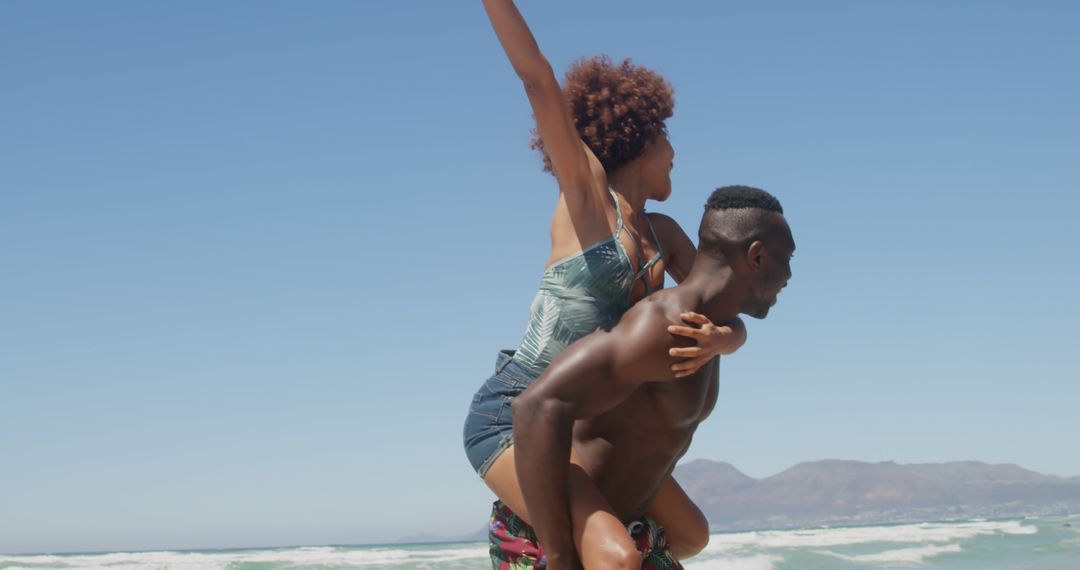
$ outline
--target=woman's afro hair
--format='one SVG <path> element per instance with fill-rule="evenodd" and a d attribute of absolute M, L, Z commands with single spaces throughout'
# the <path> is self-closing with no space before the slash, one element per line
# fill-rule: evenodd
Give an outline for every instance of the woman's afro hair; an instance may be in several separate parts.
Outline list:
<path fill-rule="evenodd" d="M 627 59 L 616 65 L 607 55 L 600 55 L 575 61 L 567 71 L 562 89 L 579 136 L 586 143 L 608 173 L 642 155 L 647 145 L 666 132 L 665 120 L 672 116 L 674 105 L 673 89 L 670 83 L 660 75 Z M 531 147 L 543 153 L 544 170 L 550 172 L 552 167 L 536 129 L 534 129 Z"/>

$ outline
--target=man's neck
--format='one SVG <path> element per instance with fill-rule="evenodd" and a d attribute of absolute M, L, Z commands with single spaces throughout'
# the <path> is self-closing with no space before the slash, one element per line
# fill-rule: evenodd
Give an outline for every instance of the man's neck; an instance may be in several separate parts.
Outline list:
<path fill-rule="evenodd" d="M 712 257 L 698 253 L 690 274 L 677 288 L 686 292 L 686 299 L 697 306 L 699 311 L 715 322 L 731 319 L 739 314 L 746 287 L 737 276 L 731 266 Z"/>

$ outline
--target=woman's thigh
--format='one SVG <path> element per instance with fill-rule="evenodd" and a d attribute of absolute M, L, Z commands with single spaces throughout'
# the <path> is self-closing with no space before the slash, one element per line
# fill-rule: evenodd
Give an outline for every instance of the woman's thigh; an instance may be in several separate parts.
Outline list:
<path fill-rule="evenodd" d="M 567 489 L 574 539 L 580 557 L 586 568 L 603 568 L 611 561 L 638 555 L 636 548 L 625 527 L 608 502 L 584 469 L 572 458 L 568 473 Z M 489 488 L 513 511 L 527 523 L 532 524 L 516 472 L 514 457 L 515 446 L 511 445 L 493 462 L 484 479 Z"/>

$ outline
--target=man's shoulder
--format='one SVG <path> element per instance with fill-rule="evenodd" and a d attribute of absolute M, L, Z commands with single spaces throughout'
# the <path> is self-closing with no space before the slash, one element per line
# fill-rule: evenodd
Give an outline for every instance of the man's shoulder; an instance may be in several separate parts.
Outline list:
<path fill-rule="evenodd" d="M 612 332 L 610 339 L 611 354 L 615 372 L 621 381 L 634 383 L 665 378 L 670 374 L 670 367 L 668 351 L 673 345 L 674 337 L 668 330 L 668 326 L 678 321 L 678 309 L 672 303 L 661 298 L 653 299 L 651 297 L 640 302 L 629 311 Z"/>
<path fill-rule="evenodd" d="M 627 312 L 616 328 L 623 328 L 632 334 L 639 334 L 643 331 L 661 333 L 666 336 L 666 326 L 678 322 L 679 311 L 672 299 L 668 299 L 661 291 L 639 302 Z"/>

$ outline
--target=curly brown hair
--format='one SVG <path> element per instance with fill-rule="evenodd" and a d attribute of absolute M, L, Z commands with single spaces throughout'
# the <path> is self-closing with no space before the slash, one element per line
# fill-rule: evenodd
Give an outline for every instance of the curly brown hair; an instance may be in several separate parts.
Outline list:
<path fill-rule="evenodd" d="M 579 135 L 597 157 L 606 171 L 610 172 L 640 156 L 648 144 L 666 132 L 665 120 L 672 116 L 674 105 L 673 86 L 659 74 L 625 59 L 617 66 L 606 54 L 576 60 L 567 71 L 562 88 Z M 550 172 L 552 167 L 538 133 L 534 127 L 531 147 L 540 150 L 543 156 L 544 170 Z"/>

